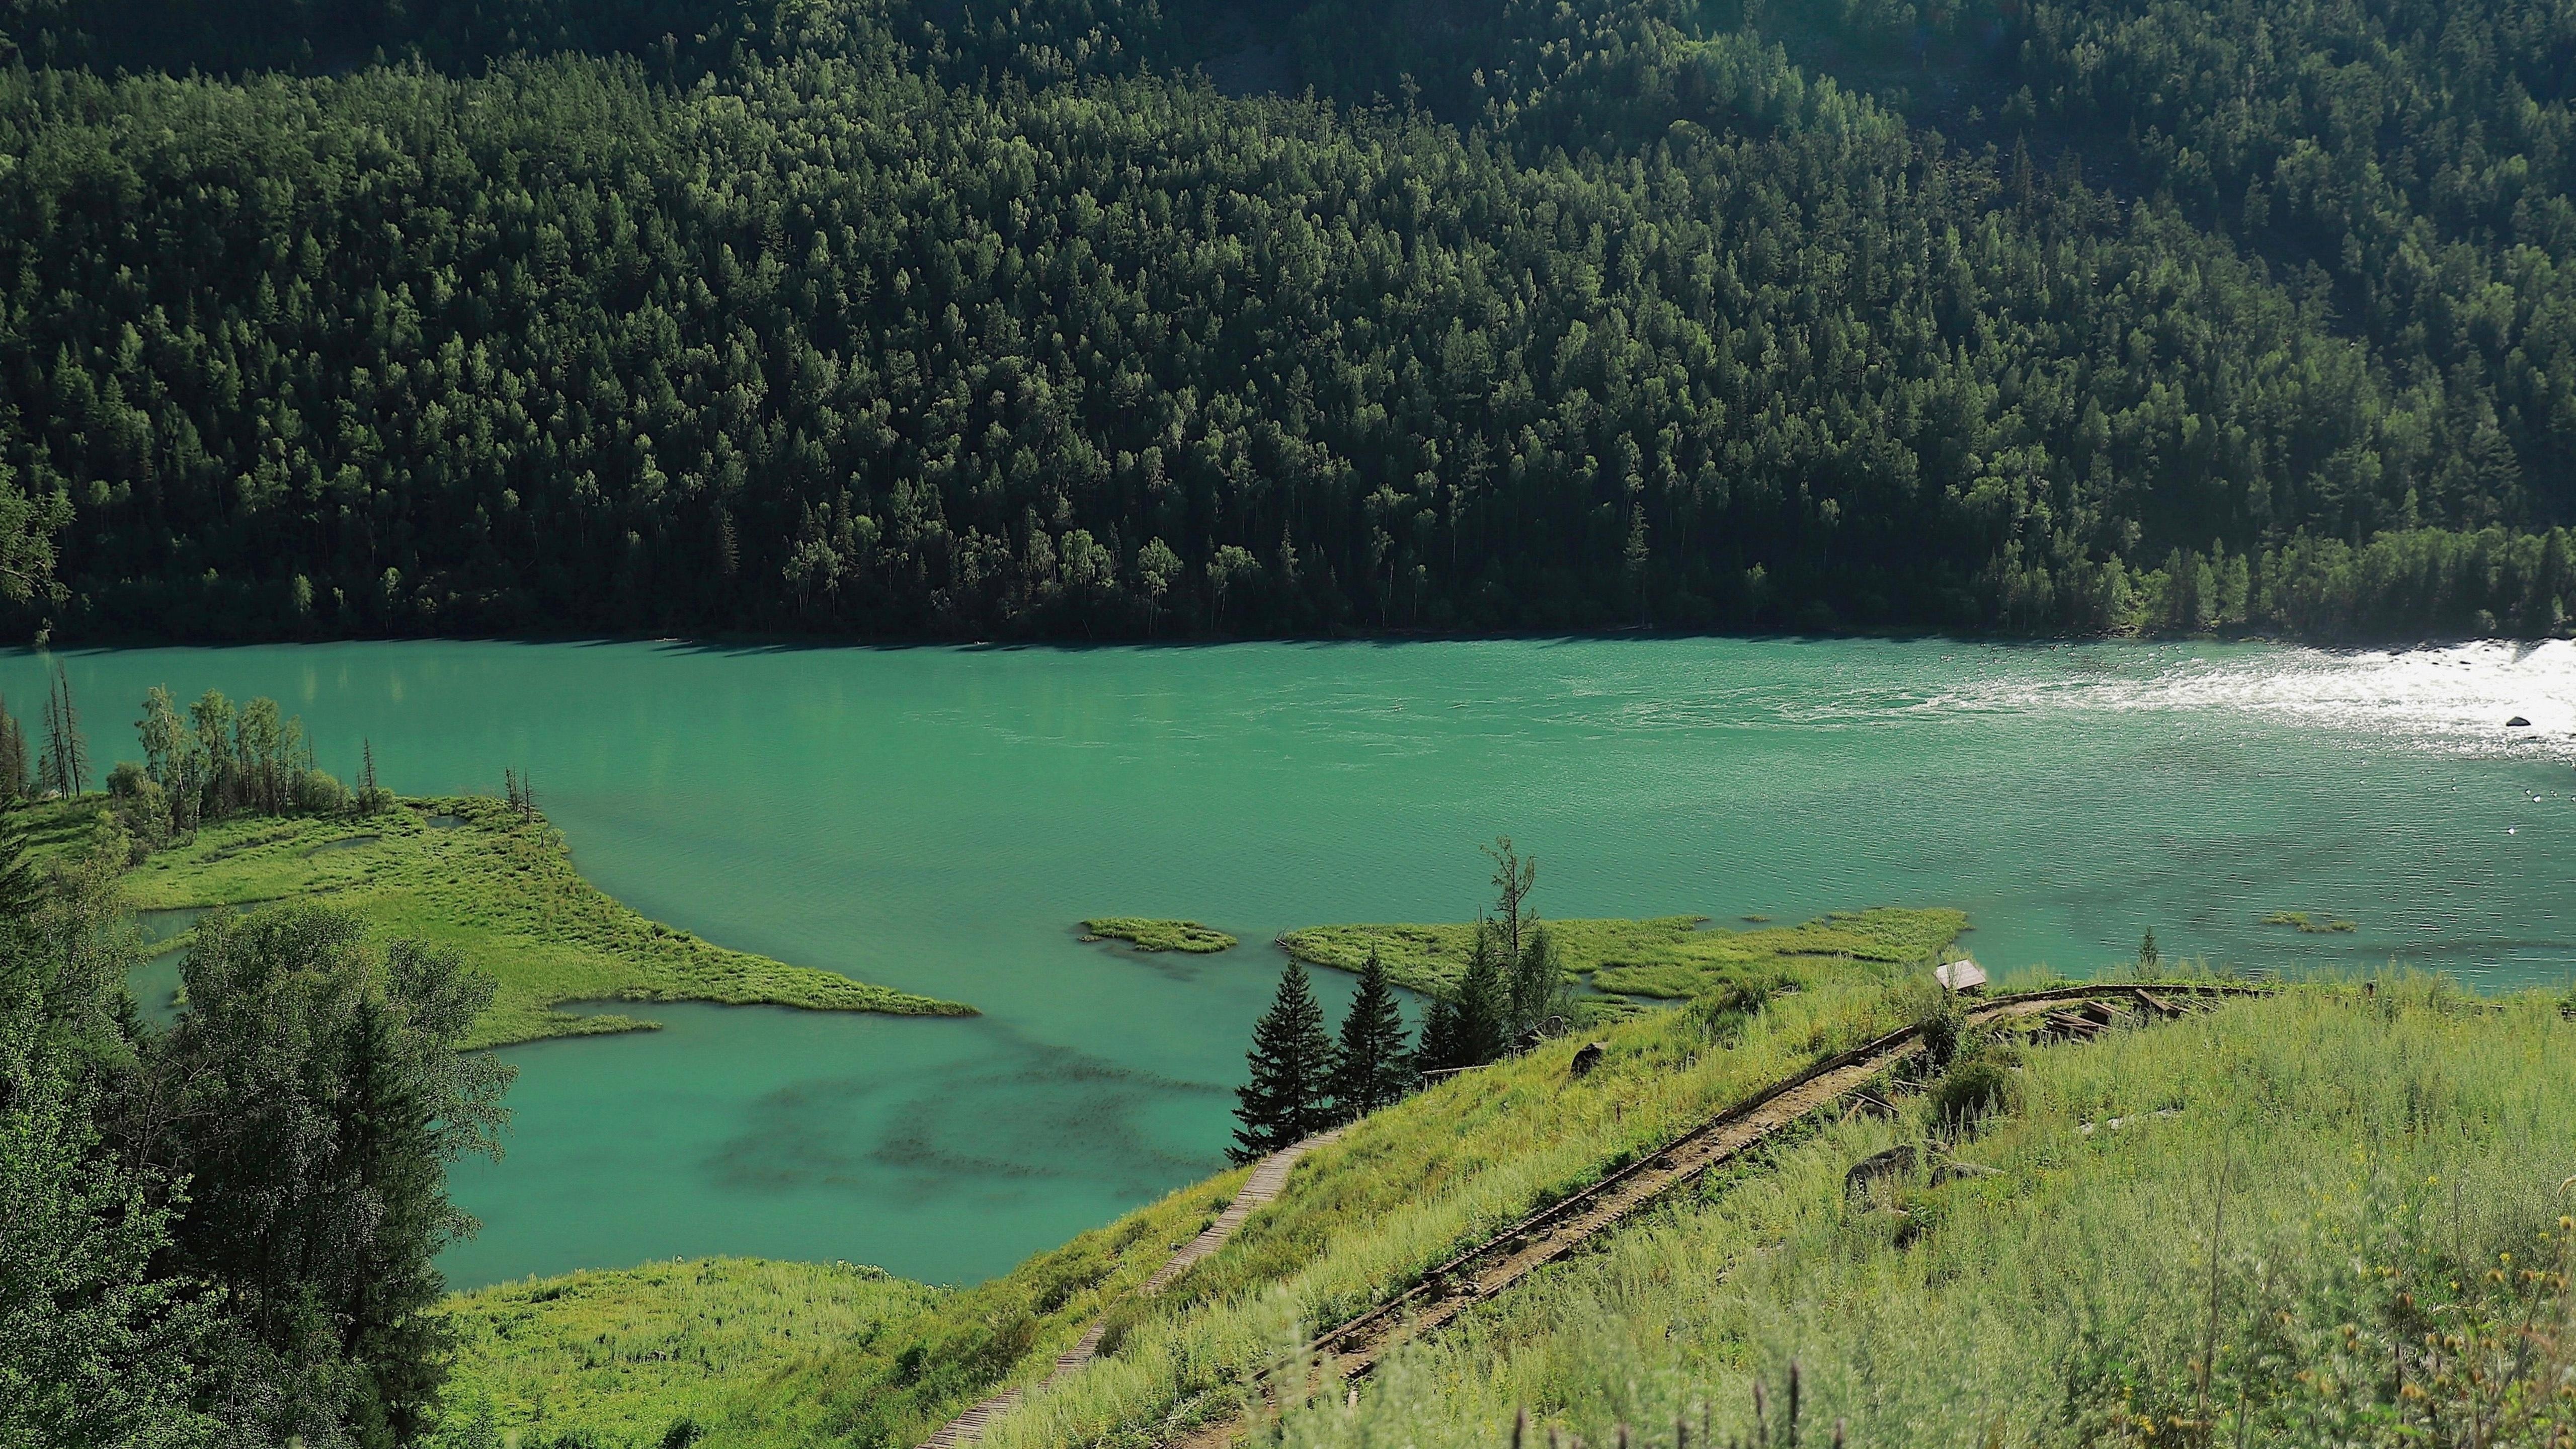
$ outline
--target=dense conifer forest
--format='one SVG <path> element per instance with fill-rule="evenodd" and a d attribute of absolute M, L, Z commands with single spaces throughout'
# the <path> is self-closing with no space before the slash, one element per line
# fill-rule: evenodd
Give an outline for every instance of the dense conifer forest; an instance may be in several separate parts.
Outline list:
<path fill-rule="evenodd" d="M 2576 4 L 2408 0 L 1970 0 L 1573 0 L 1333 0 L 1269 9 L 1143 0 L 590 4 L 583 0 L 198 7 L 167 0 L 5 0 L 0 20 L 0 452 L 12 534 L 56 582 L 9 612 L 60 637 L 237 637 L 579 629 L 1082 639 L 1423 630 L 1932 626 L 2042 633 L 2239 629 L 2335 640 L 2558 631 L 2576 592 L 2576 241 L 2566 88 L 2576 69 Z"/>

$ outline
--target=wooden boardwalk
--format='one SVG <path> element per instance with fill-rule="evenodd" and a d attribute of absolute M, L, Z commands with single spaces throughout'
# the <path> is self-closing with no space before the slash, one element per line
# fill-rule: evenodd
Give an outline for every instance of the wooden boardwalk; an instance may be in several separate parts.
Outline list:
<path fill-rule="evenodd" d="M 1229 1240 L 1253 1212 L 1278 1196 L 1297 1161 L 1306 1153 L 1339 1137 L 1343 1129 L 1338 1128 L 1306 1138 L 1261 1159 L 1228 1205 L 1210 1225 L 1167 1259 L 1138 1291 L 1145 1295 L 1158 1294 Z M 920 1449 L 958 1449 L 977 1438 L 996 1419 L 1021 1403 L 1025 1390 L 1015 1388 L 996 1393 L 975 1404 L 923 1442 Z M 1094 1358 L 1108 1321 L 1105 1312 L 1092 1322 L 1036 1386 L 1043 1389 L 1087 1364 Z"/>
<path fill-rule="evenodd" d="M 1610 1231 L 1662 1196 L 1742 1154 L 1808 1114 L 1861 1090 L 1875 1077 L 1923 1049 L 1918 1028 L 1906 1026 L 1728 1105 L 1652 1153 L 1602 1175 L 1588 1187 L 1526 1217 L 1427 1272 L 1421 1281 L 1321 1334 L 1309 1344 L 1304 1364 L 1310 1386 L 1330 1374 L 1348 1380 L 1367 1375 L 1398 1345 L 1444 1326 L 1469 1308 L 1517 1285 L 1535 1271 Z M 2055 1036 L 2084 1041 L 2132 1015 L 2118 1004 L 2127 1002 L 2157 1017 L 2173 1017 L 2227 996 L 2264 994 L 2255 989 L 2225 985 L 2143 986 L 2103 983 L 2019 993 L 1973 1005 L 1965 1013 L 1972 1022 L 2040 1016 Z M 1240 1415 L 1209 1422 L 1170 1441 L 1173 1449 L 1222 1449 L 1243 1437 L 1249 1422 Z M 1275 1389 L 1264 1373 L 1262 1411 L 1272 1412 Z"/>

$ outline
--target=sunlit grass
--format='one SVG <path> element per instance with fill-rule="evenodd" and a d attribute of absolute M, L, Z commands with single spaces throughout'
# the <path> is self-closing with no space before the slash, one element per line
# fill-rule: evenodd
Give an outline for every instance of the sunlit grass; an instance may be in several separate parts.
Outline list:
<path fill-rule="evenodd" d="M 1929 986 L 1893 990 L 1848 971 L 1776 1003 L 1755 1020 L 1696 1010 L 1670 1011 L 1608 1028 L 1604 1061 L 1580 1079 L 1568 1073 L 1573 1040 L 1453 1080 L 1367 1119 L 1301 1164 L 1278 1201 L 1254 1215 L 1233 1240 L 1155 1299 L 1090 1298 L 1116 1306 L 1115 1351 L 1029 1400 L 986 1432 L 988 1447 L 1148 1441 L 1168 1420 L 1217 1411 L 1237 1401 L 1246 1374 L 1297 1344 L 1307 1327 L 1344 1316 L 1407 1284 L 1458 1249 L 1753 1089 L 1908 1019 L 1928 1004 Z M 798 1370 L 746 1388 L 709 1443 L 772 1445 L 870 1441 L 887 1423 L 874 1406 L 905 1385 L 888 1380 L 884 1351 L 869 1346 L 821 1356 Z M 906 1431 L 923 1433 L 1000 1382 L 1032 1383 L 1088 1317 L 1088 1311 L 1050 1321 L 1006 1371 L 980 1349 L 985 1361 Z M 1025 1298 L 1052 1270 L 1042 1258 L 985 1288 Z M 1174 1199 L 1211 1209 L 1233 1190 L 1228 1176 Z M 961 1326 L 979 1313 L 961 1297 L 938 1311 Z M 1131 1218 L 1105 1232 L 1134 1232 Z"/>
<path fill-rule="evenodd" d="M 500 1439 L 532 1444 L 570 1439 L 602 1446 L 660 1445 L 678 1423 L 704 1423 L 743 1379 L 760 1377 L 828 1345 L 872 1338 L 891 1321 L 909 1320 L 940 1300 L 944 1292 L 863 1267 L 736 1259 L 701 1259 L 506 1283 L 449 1298 L 440 1311 L 456 1333 L 457 1355 L 445 1399 L 452 1440 L 487 1424 Z"/>
<path fill-rule="evenodd" d="M 360 914 L 383 936 L 404 936 L 455 951 L 499 985 L 494 1003 L 477 1023 L 469 1045 L 489 1046 L 553 1036 L 633 1029 L 650 1024 L 623 1015 L 575 1015 L 555 1009 L 564 1003 L 701 1001 L 911 1014 L 968 1014 L 973 1009 L 715 945 L 690 933 L 652 921 L 598 890 L 575 870 L 561 834 L 485 796 L 406 800 L 377 816 L 242 817 L 202 828 L 191 842 L 154 853 L 125 877 L 130 902 L 138 910 L 254 905 L 281 899 L 322 899 Z M 89 830 L 90 806 L 55 806 L 41 819 L 39 840 L 59 844 Z"/>
<path fill-rule="evenodd" d="M 1857 965 L 1883 971 L 1918 965 L 1928 970 L 1966 927 L 1966 916 L 1957 910 L 1883 908 L 1830 915 L 1801 925 L 1743 930 L 1705 928 L 1705 916 L 1544 921 L 1564 973 L 1609 994 L 1684 1000 L 1734 986 L 1772 987 L 1799 982 L 1823 967 Z M 1307 928 L 1285 933 L 1278 942 L 1290 955 L 1309 963 L 1357 972 L 1374 949 L 1394 982 L 1425 994 L 1453 997 L 1473 947 L 1477 927 L 1471 923 L 1441 924 L 1356 924 Z"/>
<path fill-rule="evenodd" d="M 2564 1180 L 2576 1172 L 2576 1028 L 2536 997 L 2494 1008 L 2418 980 L 2389 979 L 2376 988 L 2308 986 L 2181 1023 L 2027 1052 L 2015 1112 L 1957 1150 L 1998 1175 L 1906 1186 L 1893 1211 L 1845 1198 L 1844 1172 L 1866 1153 L 1929 1129 L 1921 1110 L 1893 1125 L 1864 1118 L 1824 1127 L 1762 1169 L 1739 1172 L 1396 1356 L 1351 1409 L 1334 1400 L 1291 1411 L 1283 1427 L 1290 1446 L 1500 1446 L 1516 1410 L 1604 1445 L 1620 1434 L 1668 1446 L 1677 1420 L 1752 1441 L 1752 1381 L 1767 1379 L 1777 1443 L 1788 1363 L 1801 1362 L 1808 1439 L 1843 1419 L 1852 1445 L 2411 1442 L 2435 1414 L 2457 1429 L 2484 1415 L 2482 1442 L 2548 1444 L 2576 1400 L 2561 1388 L 2570 1369 Z"/>
<path fill-rule="evenodd" d="M 1237 946 L 1238 938 L 1191 921 L 1124 917 L 1104 917 L 1082 921 L 1081 926 L 1087 936 L 1125 941 L 1142 951 L 1212 954 Z"/>

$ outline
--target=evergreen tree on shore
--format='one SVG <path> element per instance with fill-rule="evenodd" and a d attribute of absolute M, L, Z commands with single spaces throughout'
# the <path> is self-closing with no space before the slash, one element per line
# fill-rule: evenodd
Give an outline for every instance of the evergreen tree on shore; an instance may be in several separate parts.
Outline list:
<path fill-rule="evenodd" d="M 1489 925 L 1479 931 L 1467 969 L 1459 985 L 1457 1066 L 1480 1066 L 1501 1058 L 1509 1047 L 1510 992 L 1500 957 L 1503 944 Z"/>
<path fill-rule="evenodd" d="M 1331 1124 L 1333 1045 L 1303 965 L 1291 960 L 1272 1005 L 1255 1025 L 1253 1043 L 1247 1055 L 1251 1079 L 1238 1090 L 1236 1143 L 1229 1153 L 1236 1162 L 1251 1162 Z"/>
<path fill-rule="evenodd" d="M 1402 1099 L 1417 1075 L 1406 1046 L 1403 1018 L 1377 952 L 1373 948 L 1363 967 L 1358 988 L 1342 1028 L 1334 1065 L 1332 1092 L 1334 1112 L 1340 1120 L 1352 1120 Z"/>
<path fill-rule="evenodd" d="M 1422 1072 L 1445 1071 L 1473 1064 L 1462 1060 L 1460 1012 L 1456 1004 L 1443 998 L 1432 1002 L 1426 1013 L 1416 1065 Z"/>
<path fill-rule="evenodd" d="M 14 802 L 28 792 L 30 762 L 25 736 L 17 720 L 8 712 L 4 701 L 0 701 L 0 800 Z"/>

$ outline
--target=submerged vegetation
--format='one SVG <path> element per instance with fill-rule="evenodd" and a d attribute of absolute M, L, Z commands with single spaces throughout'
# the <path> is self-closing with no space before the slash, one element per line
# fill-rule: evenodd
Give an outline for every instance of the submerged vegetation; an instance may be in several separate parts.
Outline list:
<path fill-rule="evenodd" d="M 1141 951 L 1214 954 L 1237 946 L 1237 938 L 1191 921 L 1126 917 L 1103 917 L 1080 922 L 1086 937 L 1124 941 Z"/>

